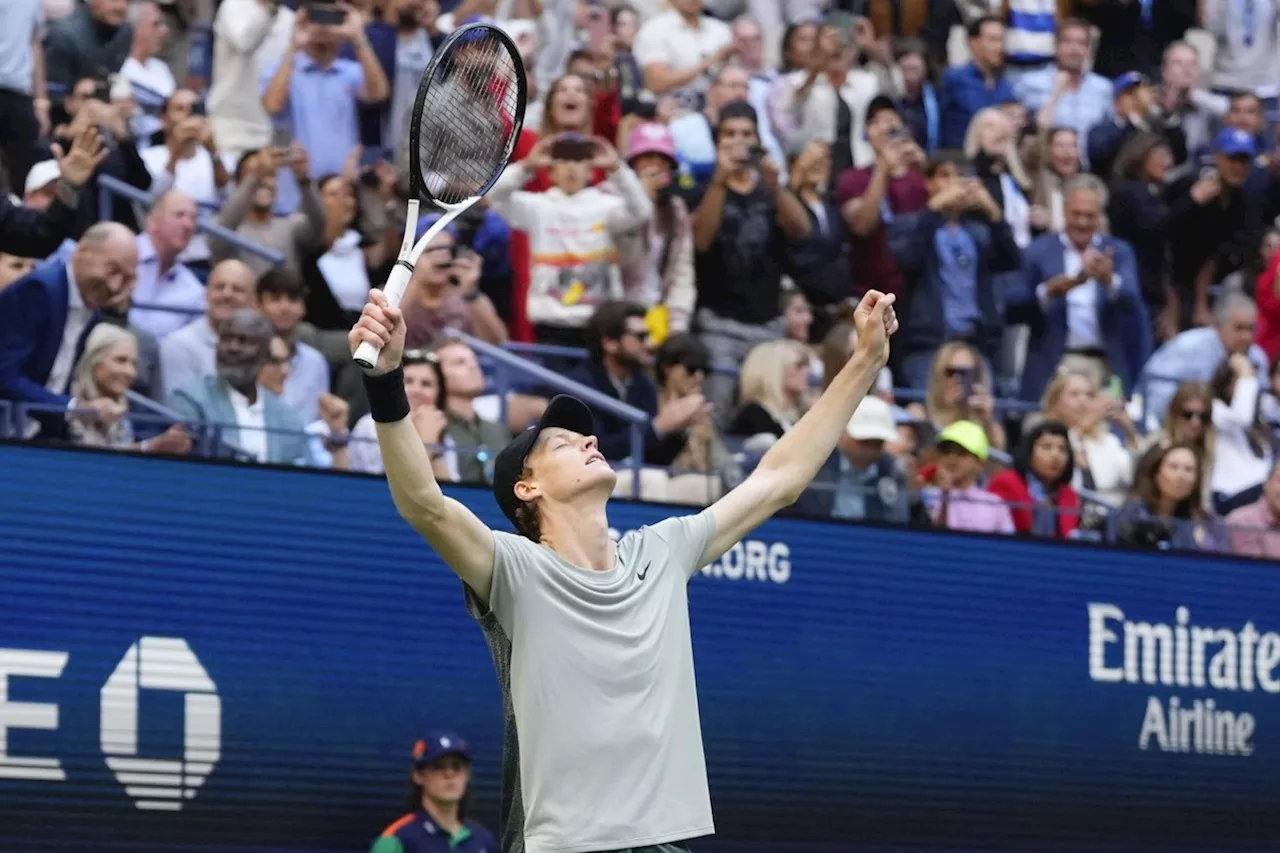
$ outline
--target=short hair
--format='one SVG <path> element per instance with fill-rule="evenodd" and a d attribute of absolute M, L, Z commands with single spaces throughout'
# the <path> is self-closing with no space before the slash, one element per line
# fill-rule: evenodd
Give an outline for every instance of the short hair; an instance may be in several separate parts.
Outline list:
<path fill-rule="evenodd" d="M 611 12 L 610 20 L 612 25 L 616 25 L 621 15 L 628 12 L 639 19 L 639 15 L 635 8 L 628 4 L 623 3 L 614 7 Z"/>
<path fill-rule="evenodd" d="M 257 148 L 252 148 L 247 150 L 241 155 L 237 161 L 234 172 L 234 179 L 235 183 L 240 184 L 248 167 L 250 160 L 263 149 Z"/>
<path fill-rule="evenodd" d="M 266 294 L 295 297 L 304 300 L 308 294 L 307 288 L 300 276 L 288 268 L 282 266 L 269 269 L 258 278 L 255 289 L 256 294 L 260 297 Z"/>
<path fill-rule="evenodd" d="M 113 237 L 125 234 L 133 237 L 133 233 L 128 227 L 113 221 L 97 222 L 88 227 L 81 237 L 79 243 L 84 246 L 95 247 L 103 245 Z"/>
<path fill-rule="evenodd" d="M 744 13 L 733 19 L 731 23 L 731 29 L 736 27 L 740 24 L 748 24 L 755 27 L 760 34 L 763 35 L 763 28 L 757 19 L 752 15 L 748 13 Z"/>
<path fill-rule="evenodd" d="M 980 16 L 969 23 L 966 28 L 967 38 L 972 39 L 979 38 L 982 34 L 983 27 L 989 24 L 996 24 L 1003 28 L 1005 27 L 1005 22 L 998 16 L 989 14 Z"/>
<path fill-rule="evenodd" d="M 1170 43 L 1165 49 L 1162 55 L 1162 63 L 1167 62 L 1172 52 L 1177 49 L 1184 48 L 1191 50 L 1198 61 L 1200 56 L 1200 52 L 1198 48 L 1190 42 L 1183 40 L 1177 40 Z"/>
<path fill-rule="evenodd" d="M 601 362 L 604 353 L 603 344 L 605 340 L 620 340 L 625 333 L 627 321 L 632 318 L 643 319 L 646 315 L 646 309 L 638 303 L 618 300 L 606 302 L 597 309 L 588 321 L 585 331 L 585 340 L 591 359 L 596 362 Z"/>
<path fill-rule="evenodd" d="M 589 50 L 583 49 L 576 49 L 570 53 L 566 61 L 566 69 L 576 61 L 588 61 L 595 65 L 596 58 Z"/>
<path fill-rule="evenodd" d="M 689 333 L 680 333 L 667 338 L 659 347 L 655 356 L 654 372 L 659 385 L 663 384 L 670 368 L 676 366 L 701 366 L 708 370 L 710 369 L 711 359 L 709 348 L 696 336 Z"/>
<path fill-rule="evenodd" d="M 959 169 L 965 169 L 969 164 L 969 159 L 962 151 L 951 149 L 945 149 L 938 152 L 928 159 L 924 169 L 925 177 L 929 179 L 933 178 L 940 169 L 948 165 L 952 165 Z"/>
<path fill-rule="evenodd" d="M 259 340 L 265 345 L 269 345 L 270 340 L 276 333 L 274 328 L 266 317 L 255 309 L 249 308 L 243 308 L 235 310 L 220 327 L 221 334 L 238 327 L 245 334 Z"/>
<path fill-rule="evenodd" d="M 749 119 L 758 135 L 759 129 L 759 123 L 757 111 L 747 101 L 739 100 L 728 103 L 720 109 L 717 122 L 713 132 L 713 140 L 718 143 L 721 129 L 726 121 L 734 119 Z"/>
<path fill-rule="evenodd" d="M 1088 22 L 1080 18 L 1070 16 L 1057 25 L 1057 41 L 1060 41 L 1063 34 L 1069 30 L 1074 29 L 1079 29 L 1084 31 L 1088 37 L 1090 42 L 1092 42 L 1092 25 Z"/>
<path fill-rule="evenodd" d="M 158 195 L 154 198 L 148 211 L 148 215 L 154 214 L 161 210 L 170 199 L 176 197 L 181 197 L 193 201 L 189 195 L 179 188 L 171 187 Z"/>
<path fill-rule="evenodd" d="M 1252 100 L 1257 102 L 1260 108 L 1264 105 L 1261 98 L 1253 92 L 1245 91 L 1232 93 L 1228 98 L 1230 107 L 1234 107 L 1240 100 Z"/>
<path fill-rule="evenodd" d="M 1100 206 L 1104 209 L 1108 203 L 1109 193 L 1106 184 L 1099 178 L 1091 173 L 1082 172 L 1073 176 L 1063 183 L 1062 194 L 1064 201 L 1074 194 L 1080 192 L 1092 192 L 1098 194 Z"/>
<path fill-rule="evenodd" d="M 723 78 L 730 72 L 740 72 L 747 76 L 748 82 L 750 79 L 750 73 L 741 65 L 735 62 L 731 61 L 720 67 L 716 72 L 713 78 L 713 84 L 722 84 Z"/>
<path fill-rule="evenodd" d="M 1245 294 L 1237 291 L 1229 291 L 1216 300 L 1213 310 L 1215 325 L 1222 325 L 1227 322 L 1231 315 L 1238 311 L 1247 311 L 1256 315 L 1257 309 L 1255 301 Z"/>

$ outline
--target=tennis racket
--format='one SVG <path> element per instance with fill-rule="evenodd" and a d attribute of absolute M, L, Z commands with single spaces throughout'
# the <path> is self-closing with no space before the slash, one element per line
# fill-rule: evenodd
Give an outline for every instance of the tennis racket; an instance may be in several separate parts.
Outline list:
<path fill-rule="evenodd" d="M 420 83 L 409 126 L 410 191 L 402 249 L 383 289 L 389 304 L 398 308 L 416 264 L 428 244 L 451 222 L 483 197 L 509 164 L 523 121 L 528 91 L 524 65 L 512 40 L 501 30 L 487 23 L 474 23 L 454 31 L 435 54 Z M 426 200 L 444 213 L 415 243 L 421 201 Z M 361 368 L 373 369 L 381 349 L 367 342 L 360 345 L 352 358 Z"/>

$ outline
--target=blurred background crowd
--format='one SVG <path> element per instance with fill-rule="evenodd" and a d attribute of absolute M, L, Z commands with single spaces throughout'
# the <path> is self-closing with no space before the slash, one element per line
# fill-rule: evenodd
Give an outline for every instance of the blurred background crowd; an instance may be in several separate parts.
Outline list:
<path fill-rule="evenodd" d="M 585 395 L 597 411 L 602 452 L 622 468 L 618 494 L 694 505 L 713 500 L 794 424 L 853 349 L 852 305 L 869 287 L 898 294 L 901 325 L 889 364 L 797 514 L 1280 558 L 1280 480 L 1275 451 L 1280 419 L 1280 151 L 1280 0 L 351 0 L 336 5 L 265 0 L 8 0 L 0 36 L 0 335 L 0 390 L 6 434 L 21 439 L 379 473 L 382 465 L 345 336 L 371 288 L 385 279 L 405 228 L 408 111 L 432 54 L 455 27 L 486 20 L 507 30 L 525 59 L 530 101 L 515 159 L 486 199 L 438 236 L 417 266 L 404 305 L 409 335 L 405 374 L 415 422 L 442 482 L 484 483 L 493 454 L 560 389 Z"/>

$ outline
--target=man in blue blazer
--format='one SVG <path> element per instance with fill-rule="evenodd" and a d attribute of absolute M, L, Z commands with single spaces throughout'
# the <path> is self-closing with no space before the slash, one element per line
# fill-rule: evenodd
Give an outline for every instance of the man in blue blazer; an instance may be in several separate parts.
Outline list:
<path fill-rule="evenodd" d="M 136 276 L 137 254 L 135 235 L 125 226 L 110 221 L 91 226 L 69 254 L 58 253 L 0 293 L 0 399 L 66 409 L 72 408 L 72 400 L 67 394 L 74 367 L 89 333 L 100 317 L 102 308 L 123 304 L 132 292 Z M 84 406 L 99 410 L 99 416 L 110 421 L 123 415 L 110 400 L 87 401 Z"/>
<path fill-rule="evenodd" d="M 270 464 L 313 465 L 309 443 L 299 416 L 276 395 L 263 388 L 258 381 L 259 374 L 270 358 L 270 345 L 274 330 L 267 318 L 251 309 L 239 309 L 219 326 L 215 375 L 193 379 L 170 392 L 167 405 L 189 422 L 203 425 L 219 439 L 213 453 Z"/>
<path fill-rule="evenodd" d="M 1022 287 L 1010 295 L 1006 308 L 1009 323 L 1024 323 L 1030 326 L 1030 340 L 1019 394 L 1024 400 L 1038 401 L 1066 355 L 1072 354 L 1095 366 L 1101 382 L 1114 375 L 1120 379 L 1126 396 L 1131 393 L 1140 371 L 1152 349 L 1151 331 L 1132 248 L 1124 241 L 1099 234 L 1106 197 L 1106 186 L 1094 175 L 1082 174 L 1068 181 L 1064 189 L 1065 231 L 1042 235 L 1023 251 Z"/>

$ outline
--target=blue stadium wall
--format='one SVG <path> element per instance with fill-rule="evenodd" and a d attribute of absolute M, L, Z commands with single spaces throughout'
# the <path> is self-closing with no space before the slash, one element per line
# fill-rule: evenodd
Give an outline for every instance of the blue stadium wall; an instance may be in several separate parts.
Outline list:
<path fill-rule="evenodd" d="M 1271 565 L 796 520 L 773 521 L 693 581 L 690 595 L 702 722 L 719 836 L 694 845 L 695 851 L 1070 851 L 1277 850 L 1280 841 L 1280 573 Z M 501 705 L 489 658 L 451 574 L 395 515 L 384 482 L 364 477 L 180 462 L 0 445 L 0 851 L 357 851 L 399 814 L 410 742 L 430 727 L 457 728 L 474 744 L 476 816 L 492 823 L 496 800 Z M 655 521 L 670 509 L 618 502 L 610 517 L 620 531 Z M 494 525 L 501 517 L 484 491 L 452 491 Z"/>

